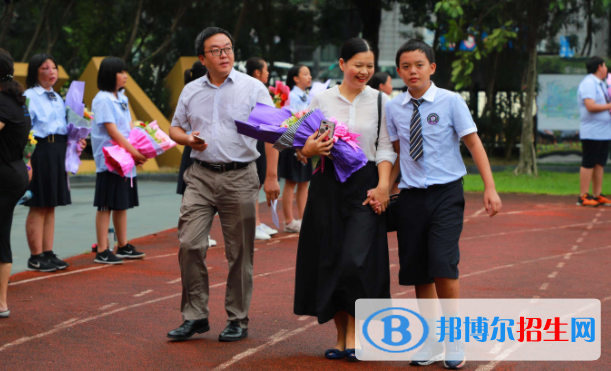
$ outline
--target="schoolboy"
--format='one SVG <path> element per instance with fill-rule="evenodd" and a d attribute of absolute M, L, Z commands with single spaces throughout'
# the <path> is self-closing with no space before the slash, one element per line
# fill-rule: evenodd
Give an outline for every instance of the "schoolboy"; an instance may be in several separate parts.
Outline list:
<path fill-rule="evenodd" d="M 390 179 L 392 185 L 400 169 L 402 176 L 400 184 L 398 237 L 400 265 L 399 281 L 400 285 L 415 285 L 416 295 L 418 299 L 459 299 L 458 267 L 459 259 L 459 240 L 463 225 L 464 201 L 462 178 L 467 172 L 460 154 L 459 143 L 460 138 L 470 151 L 484 182 L 485 189 L 483 199 L 485 208 L 490 218 L 501 210 L 501 200 L 496 191 L 488 159 L 478 135 L 476 127 L 466 103 L 457 93 L 435 87 L 430 78 L 436 70 L 433 48 L 418 40 L 409 40 L 396 53 L 397 72 L 409 89 L 386 104 L 386 113 L 389 136 L 401 160 L 396 162 Z M 422 348 L 412 357 L 412 365 L 427 365 L 443 359 L 447 368 L 456 369 L 463 367 L 466 362 L 463 343 L 458 342 L 445 342 L 445 347 L 435 339 L 435 331 L 431 331 Z"/>

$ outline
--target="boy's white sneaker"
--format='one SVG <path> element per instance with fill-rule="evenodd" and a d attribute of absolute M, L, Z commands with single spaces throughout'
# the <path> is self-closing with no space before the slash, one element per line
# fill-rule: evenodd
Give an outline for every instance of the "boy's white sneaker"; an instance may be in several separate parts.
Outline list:
<path fill-rule="evenodd" d="M 209 246 L 215 246 L 217 245 L 217 241 L 213 239 L 209 236 L 208 237 Z"/>

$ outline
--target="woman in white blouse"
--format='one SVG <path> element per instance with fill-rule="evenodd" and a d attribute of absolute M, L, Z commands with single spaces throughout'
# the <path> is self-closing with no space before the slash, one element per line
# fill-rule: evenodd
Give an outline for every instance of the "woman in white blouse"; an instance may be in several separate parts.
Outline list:
<path fill-rule="evenodd" d="M 374 55 L 366 41 L 357 37 L 349 40 L 342 46 L 339 63 L 344 75 L 342 84 L 331 89 L 321 92 L 314 97 L 309 108 L 321 110 L 326 118 L 333 117 L 347 125 L 350 131 L 362 135 L 358 138 L 361 148 L 370 162 L 341 184 L 335 177 L 333 161 L 326 157 L 324 170 L 317 171 L 311 182 L 298 246 L 294 311 L 298 315 L 316 316 L 321 324 L 333 319 L 337 329 L 337 341 L 334 347 L 325 352 L 326 358 L 355 360 L 355 300 L 363 298 L 390 298 L 389 258 L 385 220 L 383 216 L 375 213 L 369 201 L 381 204 L 382 213 L 389 202 L 388 190 L 390 172 L 396 158 L 387 130 L 383 105 L 390 99 L 385 95 L 366 85 L 374 72 Z M 333 142 L 315 138 L 316 133 L 308 139 L 302 150 L 303 156 L 328 155 Z M 381 112 L 379 137 L 378 132 L 378 112 Z M 380 103 L 377 99 L 382 94 Z"/>

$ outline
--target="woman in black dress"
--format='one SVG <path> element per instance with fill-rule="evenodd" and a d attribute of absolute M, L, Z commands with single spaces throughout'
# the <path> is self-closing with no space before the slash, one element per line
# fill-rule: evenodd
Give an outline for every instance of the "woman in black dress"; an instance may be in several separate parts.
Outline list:
<path fill-rule="evenodd" d="M 319 108 L 326 118 L 334 117 L 348 126 L 350 132 L 361 134 L 359 138 L 361 148 L 369 161 L 365 166 L 354 173 L 343 183 L 336 180 L 333 161 L 329 157 L 325 158 L 325 167 L 314 174 L 310 186 L 297 253 L 294 314 L 316 316 L 321 324 L 333 319 L 337 329 L 337 341 L 335 347 L 326 351 L 325 356 L 330 359 L 347 358 L 355 361 L 355 300 L 367 298 L 390 298 L 390 283 L 389 258 L 385 218 L 376 213 L 369 201 L 380 202 L 382 213 L 389 202 L 389 176 L 396 157 L 387 130 L 383 106 L 389 97 L 366 85 L 374 70 L 374 55 L 366 41 L 358 37 L 347 41 L 342 47 L 339 63 L 344 75 L 342 84 L 315 95 L 309 109 Z M 302 150 L 303 156 L 328 155 L 333 142 L 315 138 L 316 133 L 308 139 Z M 380 122 L 380 129 L 378 137 L 378 118 Z"/>
<path fill-rule="evenodd" d="M 5 318 L 9 316 L 7 297 L 8 284 L 12 263 L 12 257 L 10 241 L 11 229 L 14 209 L 18 201 L 27 188 L 29 177 L 23 158 L 25 148 L 31 128 L 31 120 L 25 103 L 26 99 L 23 95 L 24 89 L 17 81 L 13 80 L 13 61 L 9 53 L 0 48 L 0 179 L 3 179 L 0 183 L 0 318 Z"/>

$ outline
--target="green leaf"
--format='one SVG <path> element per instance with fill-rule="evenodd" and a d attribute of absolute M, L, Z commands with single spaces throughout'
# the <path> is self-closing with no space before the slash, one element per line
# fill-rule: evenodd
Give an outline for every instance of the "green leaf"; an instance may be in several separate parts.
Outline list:
<path fill-rule="evenodd" d="M 437 2 L 434 9 L 434 12 L 437 13 L 441 7 L 443 3 L 442 1 L 438 2 Z"/>

